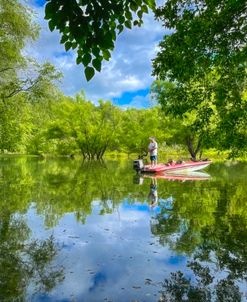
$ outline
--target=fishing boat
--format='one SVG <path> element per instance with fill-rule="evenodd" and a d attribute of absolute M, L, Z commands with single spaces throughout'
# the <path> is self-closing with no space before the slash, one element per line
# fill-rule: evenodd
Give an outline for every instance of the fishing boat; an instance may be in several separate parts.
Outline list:
<path fill-rule="evenodd" d="M 135 160 L 133 163 L 133 167 L 136 171 L 140 172 L 151 173 L 158 173 L 162 172 L 175 174 L 180 173 L 186 173 L 201 170 L 205 168 L 211 164 L 211 161 L 207 160 L 201 161 L 194 161 L 178 162 L 180 163 L 173 162 L 165 164 L 164 163 L 158 164 L 154 166 L 148 165 L 144 165 L 143 160 L 139 159 L 140 160 Z"/>

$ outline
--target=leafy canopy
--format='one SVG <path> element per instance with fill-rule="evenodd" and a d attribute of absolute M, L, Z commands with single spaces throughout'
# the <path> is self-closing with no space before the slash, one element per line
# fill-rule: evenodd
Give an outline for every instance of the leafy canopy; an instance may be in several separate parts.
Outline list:
<path fill-rule="evenodd" d="M 26 41 L 29 39 L 33 39 L 37 38 L 38 33 L 38 29 L 37 25 L 33 23 L 32 18 L 32 13 L 28 7 L 23 5 L 19 3 L 15 0 L 1 0 L 0 3 L 0 45 L 0 84 L 5 75 L 4 72 L 8 71 L 15 68 L 17 66 L 23 65 L 25 62 L 23 55 L 21 51 L 25 45 Z"/>
<path fill-rule="evenodd" d="M 187 111 L 196 110 L 197 122 L 202 125 L 209 125 L 213 130 L 214 140 L 218 145 L 218 149 L 230 149 L 233 157 L 242 151 L 246 151 L 247 146 L 246 117 L 247 108 L 246 97 L 246 86 L 247 20 L 247 8 L 246 1 L 239 0 L 235 1 L 228 0 L 224 1 L 204 0 L 167 0 L 164 5 L 156 10 L 156 17 L 162 20 L 165 26 L 175 31 L 169 36 L 165 36 L 160 43 L 160 49 L 153 63 L 153 74 L 160 80 L 169 81 L 175 85 L 176 96 L 162 92 L 158 98 L 164 109 L 181 116 Z"/>
<path fill-rule="evenodd" d="M 149 8 L 154 9 L 155 5 L 155 0 L 93 0 L 47 0 L 45 11 L 45 17 L 49 22 L 49 27 L 52 32 L 56 28 L 61 34 L 61 43 L 65 45 L 65 50 L 73 49 L 77 49 L 77 55 L 76 64 L 84 64 L 86 80 L 90 80 L 94 75 L 96 70 L 100 72 L 103 60 L 109 60 L 111 56 L 111 51 L 113 50 L 117 35 L 122 32 L 124 28 L 132 29 L 132 26 L 140 26 L 143 22 L 142 18 L 144 13 L 148 13 Z"/>
<path fill-rule="evenodd" d="M 188 0 L 184 1 L 180 0 L 167 0 L 164 6 L 160 7 L 156 10 L 156 18 L 163 21 L 164 26 L 174 30 L 173 34 L 166 36 L 160 44 L 160 50 L 154 62 L 154 74 L 161 78 L 167 77 L 171 79 L 182 80 L 186 80 L 196 75 L 200 76 L 217 66 L 221 66 L 223 70 L 229 72 L 232 66 L 243 64 L 246 66 L 246 55 L 247 47 L 246 43 L 247 35 L 247 8 L 246 1 L 240 0 L 237 1 L 225 0 L 216 1 L 212 0 Z"/>

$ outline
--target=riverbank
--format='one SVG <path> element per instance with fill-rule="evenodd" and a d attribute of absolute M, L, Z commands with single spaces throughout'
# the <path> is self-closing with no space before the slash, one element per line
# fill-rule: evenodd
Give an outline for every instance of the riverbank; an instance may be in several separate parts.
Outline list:
<path fill-rule="evenodd" d="M 189 160 L 190 158 L 188 151 L 179 147 L 174 148 L 168 147 L 160 148 L 159 153 L 159 162 L 166 162 L 172 159 L 175 160 Z M 229 152 L 225 151 L 223 152 L 213 149 L 208 149 L 203 152 L 202 159 L 209 159 L 215 162 L 223 162 L 227 161 L 236 162 L 247 162 L 247 154 L 244 156 L 232 159 L 229 158 Z M 40 155 L 20 153 L 0 153 L 0 157 L 6 157 L 25 156 L 37 158 L 72 158 L 70 159 L 78 158 L 82 158 L 80 154 L 72 154 L 67 155 L 53 154 L 40 154 Z M 103 158 L 103 160 L 113 159 L 122 160 L 126 159 L 133 160 L 137 159 L 139 154 L 135 153 L 128 154 L 124 152 L 114 151 L 106 152 Z M 150 159 L 147 155 L 144 159 Z"/>

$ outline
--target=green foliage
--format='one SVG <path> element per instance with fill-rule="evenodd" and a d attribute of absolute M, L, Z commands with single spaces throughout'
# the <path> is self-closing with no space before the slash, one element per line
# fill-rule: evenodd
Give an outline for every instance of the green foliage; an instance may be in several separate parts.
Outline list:
<path fill-rule="evenodd" d="M 100 71 L 103 60 L 109 60 L 111 55 L 110 51 L 113 50 L 117 35 L 122 32 L 125 27 L 130 29 L 134 26 L 140 26 L 143 22 L 142 18 L 144 13 L 148 13 L 148 9 L 154 9 L 155 5 L 155 0 L 122 0 L 108 1 L 86 0 L 80 1 L 72 0 L 68 1 L 54 0 L 47 0 L 45 11 L 45 17 L 48 21 L 48 24 L 51 31 L 57 29 L 61 34 L 61 38 L 60 43 L 64 44 L 66 52 L 70 49 L 77 49 L 77 55 L 76 63 L 85 65 L 85 75 L 88 82 L 94 76 L 95 70 Z"/>
<path fill-rule="evenodd" d="M 156 10 L 156 17 L 164 22 L 164 26 L 174 30 L 171 35 L 164 37 L 160 44 L 160 49 L 153 63 L 153 74 L 157 76 L 159 80 L 170 81 L 172 86 L 166 85 L 167 92 L 162 91 L 158 98 L 165 110 L 170 112 L 174 115 L 184 116 L 185 112 L 193 112 L 196 116 L 193 126 L 197 127 L 207 137 L 206 142 L 222 150 L 231 150 L 230 156 L 234 157 L 245 152 L 247 147 L 246 119 L 247 105 L 245 97 L 246 91 L 246 45 L 247 29 L 246 22 L 247 10 L 245 1 L 203 1 L 177 1 L 168 1 L 161 7 Z M 204 127 L 208 128 L 205 134 Z M 170 92 L 174 90 L 175 96 Z"/>
<path fill-rule="evenodd" d="M 24 5 L 15 0 L 4 0 L 0 2 L 0 18 L 1 22 L 0 27 L 0 99 L 12 96 L 31 85 L 30 80 L 21 76 L 23 72 L 29 63 L 26 57 L 23 56 L 22 51 L 25 45 L 28 40 L 37 38 L 38 32 L 38 26 L 32 22 L 32 12 Z"/>
<path fill-rule="evenodd" d="M 149 142 L 148 139 L 151 136 L 155 136 L 158 142 L 161 144 L 170 138 L 171 133 L 168 132 L 168 128 L 170 127 L 170 121 L 162 112 L 157 106 L 153 108 L 144 110 L 133 109 L 129 109 L 122 113 L 123 116 L 122 131 L 121 139 L 122 149 L 129 154 L 134 152 L 140 154 L 140 155 L 148 151 L 147 148 Z"/>
<path fill-rule="evenodd" d="M 73 99 L 67 99 L 54 105 L 54 119 L 48 124 L 46 135 L 49 140 L 57 140 L 64 143 L 70 141 L 71 145 L 70 154 L 75 154 L 80 152 L 84 158 L 93 159 L 98 159 L 102 158 L 105 152 L 116 151 L 129 153 L 137 153 L 141 154 L 147 151 L 148 137 L 154 135 L 157 139 L 161 146 L 163 142 L 170 140 L 172 132 L 167 132 L 173 122 L 163 114 L 160 108 L 156 107 L 149 109 L 144 109 L 140 110 L 134 109 L 122 110 L 110 102 L 99 101 L 99 105 L 96 106 L 89 101 L 86 100 L 84 95 L 79 94 Z M 57 145 L 57 152 L 60 153 L 59 146 Z"/>
<path fill-rule="evenodd" d="M 33 16 L 31 11 L 24 5 L 15 0 L 7 1 L 3 0 L 0 4 L 0 17 L 1 21 L 0 28 L 0 122 L 0 152 L 26 152 L 30 140 L 33 136 L 34 128 L 34 115 L 36 115 L 35 107 L 34 103 L 39 102 L 45 98 L 53 98 L 55 87 L 52 82 L 58 80 L 61 76 L 51 64 L 47 63 L 40 65 L 33 60 L 25 57 L 22 53 L 23 48 L 28 40 L 37 38 L 38 28 L 33 22 Z"/>
<path fill-rule="evenodd" d="M 185 82 L 176 82 L 155 81 L 152 86 L 153 97 L 157 99 L 165 113 L 172 117 L 181 119 L 183 127 L 178 127 L 177 137 L 182 138 L 187 145 L 192 156 L 198 154 L 202 148 L 214 147 L 220 150 L 230 150 L 229 157 L 235 157 L 242 154 L 247 151 L 246 139 L 247 141 L 246 125 L 247 111 L 246 90 L 244 85 L 239 78 L 239 84 L 235 85 L 238 79 L 236 74 L 235 83 L 229 82 L 225 79 L 228 84 L 226 87 L 221 78 L 215 70 L 200 79 L 193 78 Z M 234 92 L 234 85 L 239 88 Z"/>
<path fill-rule="evenodd" d="M 160 244 L 167 245 L 178 254 L 188 256 L 187 267 L 191 272 L 185 275 L 179 271 L 171 273 L 169 277 L 164 280 L 162 294 L 164 300 L 177 301 L 181 300 L 181 295 L 187 297 L 186 301 L 212 301 L 212 297 L 216 297 L 220 301 L 241 301 L 241 295 L 238 281 L 246 279 L 247 248 L 245 244 L 247 231 L 245 201 L 247 192 L 244 179 L 242 177 L 246 171 L 246 165 L 219 165 L 210 166 L 209 173 L 215 176 L 208 183 L 181 183 L 180 186 L 170 185 L 166 192 L 167 195 L 172 194 L 173 198 L 173 203 L 160 202 L 161 212 L 157 214 L 152 223 L 152 233 L 159 237 Z M 188 276 L 192 273 L 195 277 L 192 282 Z"/>
<path fill-rule="evenodd" d="M 223 69 L 225 73 L 230 73 L 232 67 L 239 66 L 245 63 L 246 59 L 246 42 L 247 28 L 246 24 L 247 14 L 247 10 L 245 1 L 236 1 L 226 0 L 215 1 L 211 0 L 207 1 L 203 0 L 196 1 L 168 0 L 165 4 L 156 10 L 156 18 L 162 20 L 165 27 L 176 30 L 170 35 L 165 37 L 160 44 L 161 49 L 154 61 L 154 73 L 163 79 L 167 77 L 181 81 L 187 80 L 195 76 L 204 76 L 204 74 L 210 72 L 212 68 L 218 66 Z"/>
<path fill-rule="evenodd" d="M 202 149 L 209 146 L 213 147 L 212 131 L 216 126 L 216 109 L 213 101 L 205 89 L 200 81 L 196 82 L 183 83 L 167 82 L 157 80 L 153 83 L 151 88 L 153 97 L 156 98 L 161 105 L 164 112 L 172 118 L 176 119 L 177 125 L 174 137 L 176 138 L 175 142 L 186 145 L 193 159 L 196 159 L 197 155 L 202 152 Z"/>
<path fill-rule="evenodd" d="M 26 103 L 24 98 L 20 97 L 18 100 L 19 106 L 16 105 L 17 98 L 12 98 L 9 102 L 5 103 L 0 99 L 0 121 L 1 119 L 0 128 L 0 152 L 5 150 L 9 152 L 21 152 L 25 151 L 25 147 L 24 147 L 27 143 L 31 133 L 31 125 L 32 127 L 31 118 L 31 110 L 30 105 Z"/>
<path fill-rule="evenodd" d="M 38 30 L 37 25 L 33 23 L 32 17 L 32 13 L 29 8 L 15 0 L 1 0 L 0 5 L 0 21 L 1 19 L 0 28 L 0 78 L 2 82 L 4 76 L 5 77 L 7 72 L 11 73 L 10 72 L 18 66 L 18 67 L 26 63 L 21 52 L 25 44 L 28 39 L 33 39 L 37 38 Z"/>

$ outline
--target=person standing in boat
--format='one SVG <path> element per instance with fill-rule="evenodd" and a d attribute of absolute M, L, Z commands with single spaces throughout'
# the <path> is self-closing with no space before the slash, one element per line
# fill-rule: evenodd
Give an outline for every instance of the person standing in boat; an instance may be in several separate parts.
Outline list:
<path fill-rule="evenodd" d="M 157 165 L 157 161 L 158 149 L 158 145 L 156 141 L 155 137 L 151 136 L 153 137 L 149 137 L 150 142 L 148 148 L 148 152 L 149 150 L 150 156 L 151 165 L 153 168 L 153 166 Z"/>

